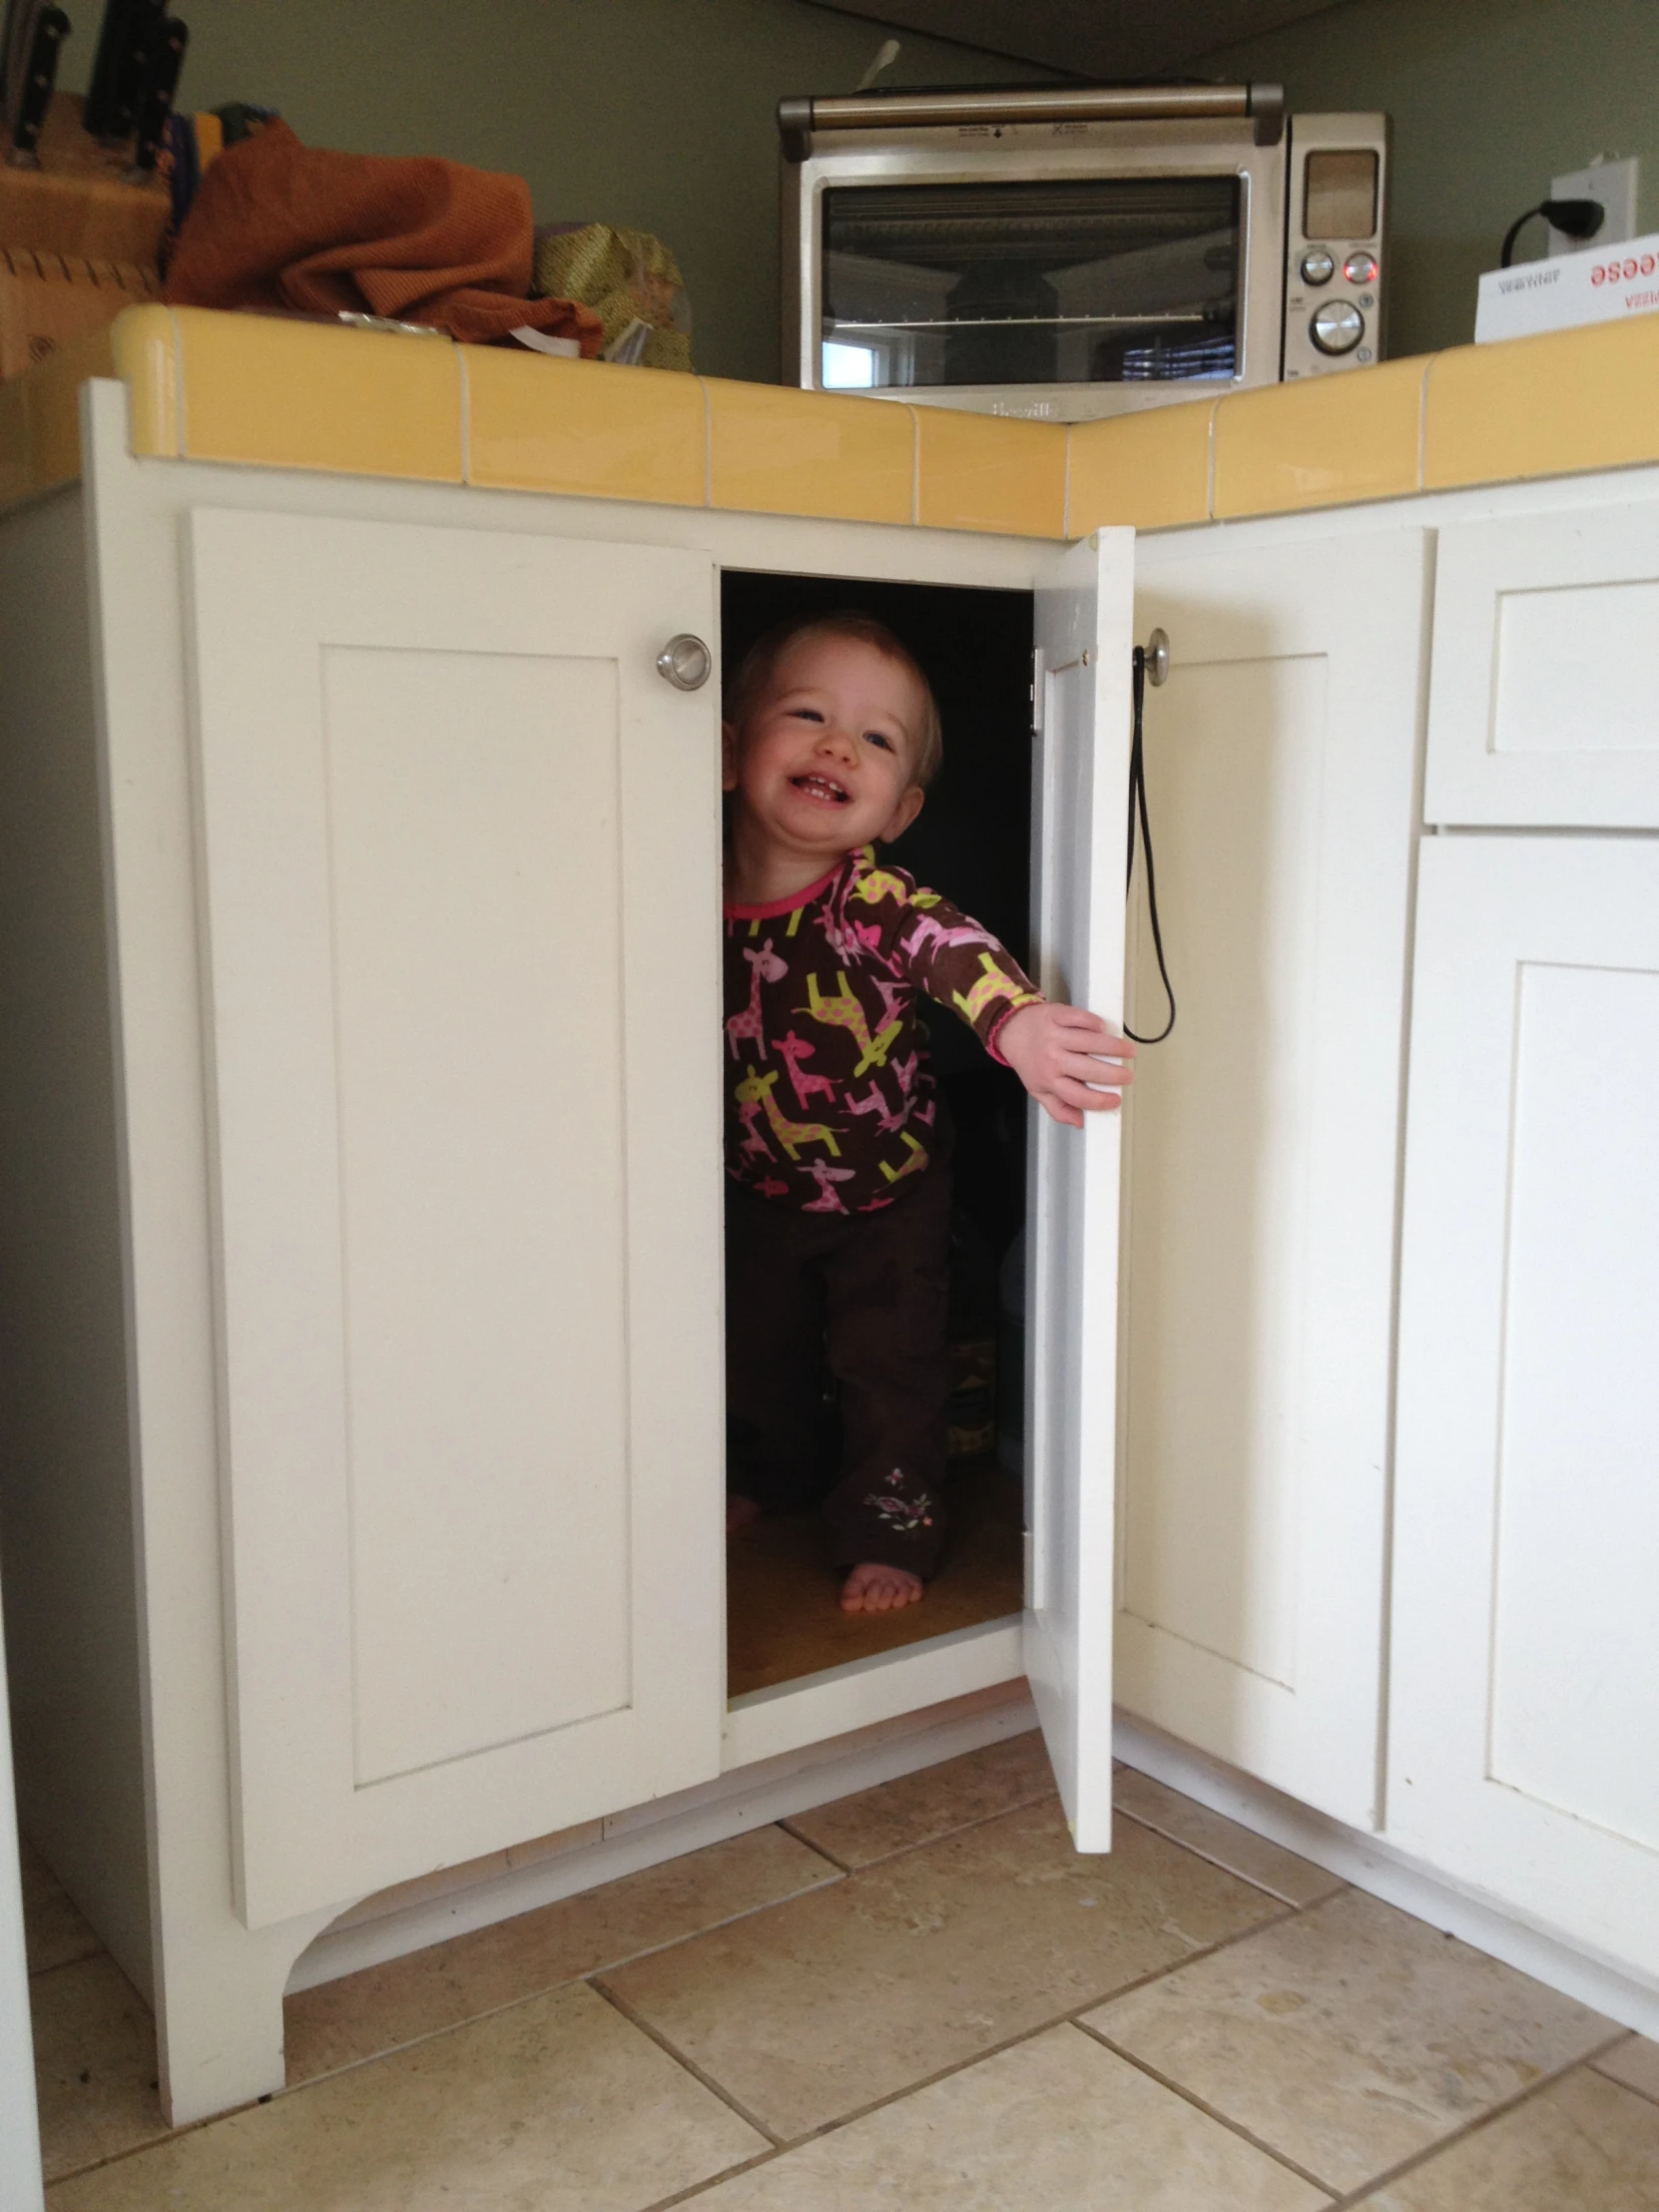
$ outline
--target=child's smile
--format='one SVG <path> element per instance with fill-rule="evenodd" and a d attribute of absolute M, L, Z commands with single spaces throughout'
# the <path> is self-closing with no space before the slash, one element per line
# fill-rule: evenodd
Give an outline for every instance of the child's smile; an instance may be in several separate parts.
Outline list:
<path fill-rule="evenodd" d="M 793 780 L 795 788 L 810 798 L 834 806 L 846 806 L 849 802 L 849 795 L 841 784 L 815 772 L 809 772 Z"/>

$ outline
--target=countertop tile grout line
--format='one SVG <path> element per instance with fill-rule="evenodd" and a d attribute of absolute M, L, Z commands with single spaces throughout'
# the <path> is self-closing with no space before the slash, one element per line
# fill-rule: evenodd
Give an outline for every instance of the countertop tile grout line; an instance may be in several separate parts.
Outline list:
<path fill-rule="evenodd" d="M 1202 2096 L 1121 2045 L 1080 2017 L 1072 2023 L 1111 2053 L 1303 2181 L 1319 2190 L 1335 2206 L 1338 2200 L 1335 2185 L 1313 2172 L 1241 2123 L 1205 2100 Z"/>
<path fill-rule="evenodd" d="M 1352 2212 L 1379 2190 L 1435 2159 L 1545 2093 L 1574 2072 L 1593 2068 L 1595 2058 L 1622 2038 L 1624 2031 L 1618 2036 L 1610 2037 L 1593 2051 L 1540 2075 L 1538 2079 L 1429 2145 L 1378 2173 L 1336 2201 L 1330 2212 Z"/>
<path fill-rule="evenodd" d="M 784 2141 L 714 2077 L 673 2044 L 671 2040 L 652 2023 L 643 2017 L 616 1992 L 596 1976 L 586 1983 L 624 2019 L 644 2035 L 678 2066 L 689 2074 L 777 2150 L 785 2148 Z"/>

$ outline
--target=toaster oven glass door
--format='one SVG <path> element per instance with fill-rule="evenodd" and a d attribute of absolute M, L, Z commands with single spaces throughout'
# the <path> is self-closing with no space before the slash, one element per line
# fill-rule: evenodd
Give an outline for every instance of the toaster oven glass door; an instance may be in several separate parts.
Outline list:
<path fill-rule="evenodd" d="M 1067 179 L 1063 181 L 836 186 L 823 192 L 822 382 L 831 388 L 994 386 L 1232 379 L 1240 368 L 1243 184 L 1237 174 Z"/>

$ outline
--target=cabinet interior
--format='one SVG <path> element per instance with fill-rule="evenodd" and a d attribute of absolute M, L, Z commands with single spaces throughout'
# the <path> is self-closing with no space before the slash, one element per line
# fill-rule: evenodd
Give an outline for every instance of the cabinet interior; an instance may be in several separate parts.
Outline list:
<path fill-rule="evenodd" d="M 932 1062 L 954 1129 L 950 1339 L 953 1375 L 949 1550 L 921 1605 L 889 1616 L 844 1616 L 836 1603 L 839 1576 L 825 1549 L 816 1513 L 774 1517 L 727 1545 L 728 1691 L 733 1701 L 1020 1614 L 1023 1602 L 1022 1440 L 1024 1378 L 1022 1253 L 1026 1176 L 1026 1099 L 1016 1076 L 991 1061 L 967 1027 L 942 1010 L 928 1010 Z M 944 724 L 945 760 L 918 820 L 892 849 L 895 860 L 981 920 L 1028 966 L 1030 954 L 1032 760 L 1029 734 L 1033 601 L 1029 592 L 727 569 L 721 582 L 722 665 L 734 673 L 752 642 L 776 622 L 853 607 L 884 622 L 909 645 L 928 674 Z"/>

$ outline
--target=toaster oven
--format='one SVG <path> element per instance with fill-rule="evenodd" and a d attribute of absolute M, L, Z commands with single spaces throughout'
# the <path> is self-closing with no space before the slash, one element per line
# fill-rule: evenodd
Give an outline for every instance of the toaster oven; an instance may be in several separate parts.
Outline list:
<path fill-rule="evenodd" d="M 1219 391 L 1352 370 L 1383 357 L 1389 129 L 1382 114 L 1285 114 L 1281 87 L 1259 84 L 898 92 L 782 101 L 784 381 L 1010 415 L 1074 421 Z"/>

